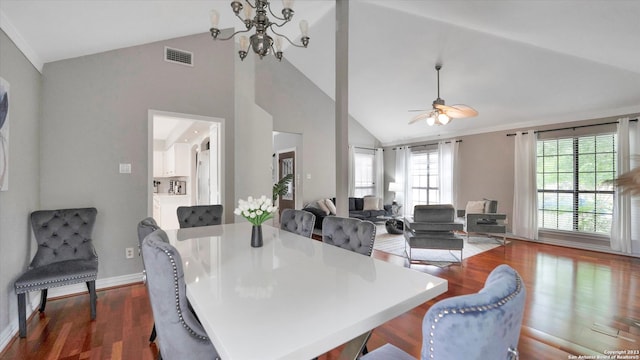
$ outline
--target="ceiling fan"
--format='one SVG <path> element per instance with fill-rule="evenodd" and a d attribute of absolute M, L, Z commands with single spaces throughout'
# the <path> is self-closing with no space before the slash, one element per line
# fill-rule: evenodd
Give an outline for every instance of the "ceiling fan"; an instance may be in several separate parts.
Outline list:
<path fill-rule="evenodd" d="M 423 112 L 410 120 L 408 124 L 412 124 L 424 118 L 429 126 L 438 125 L 445 125 L 449 123 L 452 118 L 465 118 L 477 116 L 478 112 L 474 109 L 466 105 L 461 104 L 451 105 L 452 106 L 445 105 L 445 101 L 440 98 L 439 87 L 439 72 L 442 67 L 442 64 L 436 64 L 435 68 L 437 72 L 437 85 L 438 95 L 437 99 L 433 101 L 433 108 L 425 112 L 425 110 L 408 110 L 411 111 L 418 111 Z"/>

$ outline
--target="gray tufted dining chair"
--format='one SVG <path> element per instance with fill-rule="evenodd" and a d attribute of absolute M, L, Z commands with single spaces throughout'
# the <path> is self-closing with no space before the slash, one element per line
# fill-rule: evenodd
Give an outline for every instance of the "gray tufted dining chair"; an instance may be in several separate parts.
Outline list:
<path fill-rule="evenodd" d="M 138 223 L 137 230 L 138 236 L 139 254 L 142 255 L 141 253 L 142 243 L 145 237 L 154 231 L 160 228 L 159 226 L 153 217 L 147 217 Z M 149 342 L 153 342 L 156 337 L 156 330 L 155 323 L 150 334 Z M 146 282 L 146 270 L 144 267 L 144 257 L 143 260 L 143 282 Z"/>
<path fill-rule="evenodd" d="M 333 245 L 368 256 L 372 253 L 376 232 L 376 227 L 372 222 L 353 218 L 346 218 L 334 216 L 328 216 L 324 218 L 322 226 L 322 241 L 329 244 Z"/>
<path fill-rule="evenodd" d="M 302 210 L 288 209 L 284 209 L 280 217 L 280 228 L 283 230 L 298 234 L 299 235 L 310 238 L 313 232 L 315 221 L 315 216 L 313 213 Z"/>
<path fill-rule="evenodd" d="M 526 289 L 520 275 L 508 265 L 502 264 L 495 268 L 489 275 L 483 287 L 478 293 L 451 297 L 440 301 L 431 306 L 424 317 L 422 327 L 423 339 L 421 360 L 436 359 L 518 359 L 517 349 L 526 300 Z M 390 344 L 386 344 L 364 356 L 359 360 L 402 360 L 415 359 L 400 349 Z"/>
<path fill-rule="evenodd" d="M 218 354 L 202 326 L 188 307 L 182 262 L 180 254 L 168 241 L 167 235 L 161 228 L 146 236 L 141 247 L 147 273 L 147 285 L 157 331 L 159 348 L 163 359 L 219 359 Z"/>
<path fill-rule="evenodd" d="M 182 206 L 177 208 L 177 215 L 180 228 L 197 227 L 215 225 L 220 225 L 222 222 L 223 205 L 197 205 L 195 206 Z"/>
<path fill-rule="evenodd" d="M 38 249 L 27 270 L 15 281 L 14 286 L 18 301 L 19 323 L 19 333 L 22 338 L 26 337 L 26 294 L 31 291 L 41 291 L 41 299 L 39 311 L 44 312 L 46 304 L 47 294 L 49 288 L 85 282 L 90 293 L 90 307 L 91 321 L 96 318 L 96 293 L 95 284 L 98 268 L 98 257 L 92 242 L 92 234 L 97 212 L 96 208 L 78 208 L 76 209 L 42 210 L 31 213 L 30 218 L 31 226 L 38 245 Z"/>

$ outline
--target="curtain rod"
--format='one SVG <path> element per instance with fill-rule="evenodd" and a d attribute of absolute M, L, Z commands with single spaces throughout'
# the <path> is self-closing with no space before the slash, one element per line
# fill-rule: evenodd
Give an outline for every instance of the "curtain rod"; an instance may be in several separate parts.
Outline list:
<path fill-rule="evenodd" d="M 438 145 L 438 143 L 430 143 L 428 144 L 424 144 L 407 146 L 405 147 L 412 148 L 425 146 L 429 146 Z M 395 147 L 391 149 L 393 150 L 400 149 L 404 148 L 401 146 L 399 147 Z M 463 142 L 461 141 L 463 140 L 457 140 L 454 142 L 459 143 Z M 451 143 L 451 141 L 446 141 L 443 143 L 447 144 Z"/>
<path fill-rule="evenodd" d="M 534 133 L 541 133 L 557 131 L 568 130 L 574 130 L 580 128 L 608 125 L 614 124 L 618 124 L 620 122 L 616 121 L 612 121 L 614 122 L 610 122 L 595 124 L 581 125 L 569 127 L 559 128 L 555 129 L 539 130 L 534 131 Z M 508 133 L 510 134 L 506 134 L 506 136 L 515 136 L 518 134 L 516 133 Z M 630 122 L 636 122 L 639 120 L 637 119 L 631 119 Z M 528 132 L 522 132 L 522 134 L 528 134 Z"/>
<path fill-rule="evenodd" d="M 376 151 L 378 150 L 375 148 L 370 148 L 358 146 L 354 146 L 354 148 L 361 149 Z"/>

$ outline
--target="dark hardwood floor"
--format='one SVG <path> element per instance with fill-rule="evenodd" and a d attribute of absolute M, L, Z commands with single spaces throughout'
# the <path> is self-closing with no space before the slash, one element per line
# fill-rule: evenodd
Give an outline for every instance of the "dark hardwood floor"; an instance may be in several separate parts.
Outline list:
<path fill-rule="evenodd" d="M 489 272 L 498 265 L 504 263 L 511 265 L 521 274 L 527 288 L 527 301 L 519 345 L 520 359 L 568 359 L 570 355 L 596 355 L 607 351 L 640 349 L 640 259 L 520 241 L 513 241 L 504 249 L 500 247 L 464 260 L 462 266 L 454 265 L 444 268 L 414 264 L 411 268 L 445 278 L 449 281 L 449 291 L 438 298 L 424 304 L 377 328 L 368 343 L 369 349 L 374 349 L 388 342 L 392 343 L 419 358 L 422 342 L 422 318 L 431 304 L 443 298 L 476 292 L 481 288 Z M 154 359 L 157 355 L 157 347 L 147 341 L 153 322 L 145 287 L 141 283 L 98 291 L 98 317 L 93 323 L 89 319 L 89 296 L 83 295 L 49 300 L 45 314 L 36 314 L 28 320 L 28 338 L 13 340 L 0 356 L 1 359 Z M 404 259 L 377 251 L 373 256 L 386 261 L 402 264 Z M 338 348 L 320 357 L 321 360 L 338 359 Z"/>

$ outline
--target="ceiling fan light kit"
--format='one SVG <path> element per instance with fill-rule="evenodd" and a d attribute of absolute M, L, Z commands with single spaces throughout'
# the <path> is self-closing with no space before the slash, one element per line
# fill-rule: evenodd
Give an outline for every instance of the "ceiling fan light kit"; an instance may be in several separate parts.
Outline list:
<path fill-rule="evenodd" d="M 301 32 L 300 44 L 296 44 L 286 36 L 277 32 L 274 28 L 280 28 L 291 21 L 294 15 L 293 6 L 294 0 L 282 0 L 283 8 L 281 12 L 283 17 L 278 16 L 272 12 L 270 2 L 266 0 L 235 0 L 230 3 L 233 13 L 245 24 L 246 30 L 240 30 L 235 32 L 227 38 L 218 38 L 220 31 L 218 27 L 220 15 L 216 10 L 211 10 L 210 17 L 212 26 L 209 31 L 214 40 L 229 40 L 237 34 L 246 33 L 255 28 L 255 33 L 249 37 L 242 35 L 239 40 L 240 45 L 239 56 L 241 60 L 245 59 L 250 47 L 261 59 L 272 52 L 276 58 L 281 62 L 283 56 L 282 47 L 282 38 L 286 39 L 292 46 L 306 48 L 309 42 L 308 29 L 308 23 L 305 19 L 299 23 Z M 280 23 L 272 22 L 267 15 L 267 11 L 274 18 L 282 22 Z M 275 39 L 268 32 L 269 29 L 275 35 Z M 239 15 L 243 11 L 244 19 Z M 255 15 L 252 14 L 255 9 Z"/>
<path fill-rule="evenodd" d="M 447 125 L 454 118 L 464 118 L 478 116 L 478 112 L 474 109 L 466 105 L 461 104 L 449 106 L 445 105 L 445 101 L 440 98 L 439 83 L 439 72 L 442 67 L 442 64 L 436 64 L 435 68 L 437 72 L 437 99 L 434 100 L 432 104 L 432 109 L 416 116 L 409 121 L 409 125 L 425 118 L 427 124 L 430 126 L 437 125 Z"/>

